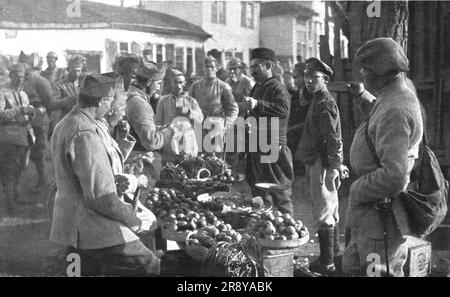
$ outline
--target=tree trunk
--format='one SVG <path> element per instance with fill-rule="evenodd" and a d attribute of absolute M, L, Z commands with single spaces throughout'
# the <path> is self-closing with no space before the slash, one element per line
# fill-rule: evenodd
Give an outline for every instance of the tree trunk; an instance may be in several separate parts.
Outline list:
<path fill-rule="evenodd" d="M 408 3 L 405 1 L 374 1 L 381 6 L 379 17 L 369 17 L 367 11 L 368 6 L 374 4 L 374 2 L 361 1 L 352 1 L 349 5 L 349 10 L 350 36 L 351 34 L 349 54 L 352 60 L 357 49 L 365 42 L 372 39 L 380 37 L 389 37 L 397 41 L 404 49 L 406 54 L 407 47 L 408 9 Z"/>

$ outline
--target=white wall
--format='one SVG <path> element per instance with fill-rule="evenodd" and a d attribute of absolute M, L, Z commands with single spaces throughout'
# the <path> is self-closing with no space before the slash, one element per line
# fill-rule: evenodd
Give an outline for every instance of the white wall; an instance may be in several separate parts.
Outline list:
<path fill-rule="evenodd" d="M 175 16 L 202 27 L 208 33 L 213 36 L 205 42 L 205 52 L 213 48 L 216 48 L 221 51 L 242 52 L 244 61 L 248 63 L 249 57 L 249 49 L 259 47 L 260 43 L 260 32 L 259 25 L 260 6 L 258 2 L 253 2 L 255 6 L 255 29 L 241 27 L 241 1 L 227 1 L 226 6 L 226 25 L 220 24 L 213 24 L 211 21 L 211 5 L 213 1 L 145 1 L 144 4 L 147 9 L 161 12 Z"/>
<path fill-rule="evenodd" d="M 145 8 L 154 11 L 165 13 L 179 18 L 194 24 L 201 27 L 203 23 L 203 6 L 204 6 L 202 1 L 144 1 L 143 4 Z"/>
<path fill-rule="evenodd" d="M 147 42 L 162 44 L 175 44 L 175 46 L 188 47 L 200 47 L 204 44 L 200 41 L 178 36 L 163 36 L 150 33 L 110 29 L 88 29 L 86 30 L 18 30 L 16 38 L 6 38 L 6 31 L 11 32 L 10 30 L 0 30 L 0 36 L 1 52 L 4 54 L 18 56 L 22 49 L 26 54 L 36 52 L 44 58 L 49 51 L 55 51 L 59 57 L 64 57 L 66 50 L 98 51 L 103 53 L 101 61 L 101 72 L 111 71 L 110 65 L 107 65 L 107 59 L 105 49 L 106 38 L 112 40 L 119 42 L 136 42 L 142 45 Z M 66 59 L 60 58 L 57 62 L 58 67 L 66 67 Z"/>
<path fill-rule="evenodd" d="M 220 24 L 213 24 L 211 21 L 211 1 L 203 1 L 203 19 L 204 17 L 203 29 L 214 36 L 205 42 L 205 50 L 207 51 L 213 48 L 216 48 L 222 51 L 242 52 L 244 60 L 247 64 L 249 61 L 249 49 L 260 47 L 260 32 L 259 3 L 254 3 L 255 7 L 255 25 L 253 29 L 247 28 L 241 26 L 241 1 L 226 1 L 226 25 Z"/>
<path fill-rule="evenodd" d="M 265 17 L 261 19 L 261 28 L 260 32 L 261 40 L 261 46 L 270 48 L 275 51 L 276 55 L 291 56 L 295 54 L 295 45 L 296 41 L 295 30 L 295 18 L 289 15 L 283 16 L 275 16 Z"/>

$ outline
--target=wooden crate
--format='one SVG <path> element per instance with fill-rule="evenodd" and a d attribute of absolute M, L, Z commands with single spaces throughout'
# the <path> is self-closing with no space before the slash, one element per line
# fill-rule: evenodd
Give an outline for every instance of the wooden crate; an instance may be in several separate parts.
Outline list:
<path fill-rule="evenodd" d="M 430 275 L 431 271 L 431 254 L 432 250 L 430 242 L 417 238 L 413 238 L 410 242 L 410 246 L 408 252 L 408 258 L 405 267 L 405 275 L 411 277 L 425 277 Z"/>
<path fill-rule="evenodd" d="M 293 256 L 294 255 L 293 250 L 289 249 L 283 250 L 263 250 L 262 253 L 262 260 L 261 258 L 262 265 L 266 271 L 265 276 L 268 277 L 293 277 L 294 273 Z"/>

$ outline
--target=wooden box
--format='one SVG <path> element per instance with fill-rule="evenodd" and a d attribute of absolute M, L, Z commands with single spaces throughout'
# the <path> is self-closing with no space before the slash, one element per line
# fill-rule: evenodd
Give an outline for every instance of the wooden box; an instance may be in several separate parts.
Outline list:
<path fill-rule="evenodd" d="M 408 252 L 408 258 L 405 267 L 405 275 L 411 277 L 425 277 L 430 275 L 431 271 L 431 254 L 432 250 L 431 247 L 431 243 L 421 239 L 415 238 L 411 240 L 410 246 Z"/>

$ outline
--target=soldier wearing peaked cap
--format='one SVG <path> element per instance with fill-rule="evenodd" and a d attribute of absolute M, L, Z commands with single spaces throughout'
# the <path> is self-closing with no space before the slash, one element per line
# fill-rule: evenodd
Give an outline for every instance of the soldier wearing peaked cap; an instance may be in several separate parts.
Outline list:
<path fill-rule="evenodd" d="M 30 150 L 30 159 L 35 164 L 38 178 L 33 191 L 40 192 L 46 189 L 47 185 L 46 168 L 45 169 L 44 155 L 47 143 L 49 119 L 48 118 L 51 114 L 52 111 L 58 110 L 66 106 L 67 102 L 63 100 L 56 100 L 52 84 L 46 79 L 40 75 L 40 66 L 39 57 L 35 54 L 26 55 L 25 53 L 21 52 L 19 56 L 19 61 L 22 62 L 22 61 L 28 65 L 26 79 L 23 86 L 23 89 L 29 98 L 30 104 L 36 108 L 35 116 L 31 124 L 36 137 L 36 139 Z"/>
<path fill-rule="evenodd" d="M 275 54 L 271 49 L 263 48 L 256 48 L 251 52 L 250 70 L 252 75 L 256 82 L 250 94 L 251 97 L 246 97 L 250 108 L 249 117 L 255 118 L 257 122 L 257 126 L 252 128 L 250 135 L 254 133 L 261 137 L 264 132 L 268 143 L 278 145 L 274 148 L 272 144 L 269 152 L 264 152 L 262 148 L 258 145 L 256 152 L 250 150 L 247 155 L 247 162 L 246 177 L 254 196 L 258 195 L 262 196 L 266 203 L 274 206 L 281 212 L 293 215 L 292 192 L 293 170 L 292 157 L 291 152 L 287 145 L 287 128 L 290 110 L 290 96 L 285 88 L 274 76 L 272 71 L 275 66 Z M 256 183 L 265 183 L 276 184 L 276 186 L 267 190 L 263 190 L 256 187 Z"/>
<path fill-rule="evenodd" d="M 255 82 L 249 77 L 243 73 L 244 65 L 239 58 L 234 57 L 227 63 L 227 68 L 230 74 L 229 78 L 225 81 L 231 86 L 232 93 L 238 105 L 239 109 L 238 117 L 245 118 L 249 111 L 248 108 L 248 104 L 245 100 L 245 97 L 250 95 L 250 93 L 255 84 Z M 241 177 L 245 176 L 245 163 L 244 154 L 238 153 L 236 146 L 240 143 L 245 142 L 245 139 L 240 139 L 243 135 L 237 133 L 237 127 L 235 127 L 235 148 L 234 153 L 227 154 L 227 160 L 230 164 L 234 173 L 241 174 Z"/>
<path fill-rule="evenodd" d="M 323 274 L 335 274 L 334 254 L 339 251 L 338 232 L 337 228 L 339 220 L 338 195 L 338 189 L 340 185 L 340 171 L 343 160 L 343 147 L 339 109 L 334 99 L 328 91 L 327 84 L 333 72 L 329 66 L 317 58 L 310 58 L 305 61 L 305 69 L 304 76 L 306 88 L 313 96 L 313 100 L 307 114 L 298 149 L 295 157 L 306 164 L 306 173 L 309 180 L 313 210 L 313 216 L 317 224 L 320 247 L 320 258 L 312 264 L 310 269 Z"/>
<path fill-rule="evenodd" d="M 68 65 L 68 72 L 65 78 L 55 84 L 55 98 L 61 105 L 61 109 L 56 111 L 51 114 L 50 119 L 49 130 L 48 132 L 50 137 L 56 124 L 75 106 L 80 86 L 82 82 L 83 56 L 76 55 L 69 60 Z"/>
<path fill-rule="evenodd" d="M 55 198 L 50 240 L 69 247 L 69 252 L 75 252 L 81 256 L 81 274 L 86 275 L 160 275 L 160 260 L 139 239 L 138 234 L 148 230 L 152 223 L 151 218 L 137 216 L 132 205 L 123 201 L 118 195 L 111 160 L 111 152 L 104 141 L 96 121 L 103 118 L 110 109 L 115 94 L 116 80 L 99 74 L 87 75 L 79 96 L 79 102 L 56 127 L 53 135 L 51 152 L 55 168 L 56 183 L 58 190 Z"/>
<path fill-rule="evenodd" d="M 34 115 L 34 108 L 29 105 L 28 97 L 22 89 L 25 75 L 26 66 L 23 64 L 14 64 L 9 69 L 10 82 L 0 87 L 0 179 L 2 186 L 6 204 L 6 209 L 9 216 L 20 207 L 16 204 L 19 199 L 19 193 L 18 188 L 21 174 L 25 168 L 27 163 L 30 143 L 28 139 L 33 137 L 33 131 L 30 124 L 30 120 Z"/>
<path fill-rule="evenodd" d="M 158 151 L 166 144 L 170 142 L 173 132 L 171 128 L 167 128 L 162 130 L 158 130 L 155 123 L 155 117 L 153 109 L 150 102 L 151 96 L 160 91 L 162 80 L 165 74 L 165 70 L 157 68 L 156 64 L 141 62 L 138 67 L 135 80 L 130 86 L 128 92 L 128 96 L 126 108 L 126 117 L 131 127 L 131 133 L 136 139 L 134 154 L 138 154 L 144 152 L 153 152 L 154 159 L 150 165 L 144 168 L 144 172 L 149 180 L 149 187 L 152 187 L 159 179 L 161 169 L 161 157 Z M 145 92 L 147 86 L 150 91 L 150 95 Z"/>
<path fill-rule="evenodd" d="M 58 57 L 56 53 L 52 51 L 51 51 L 47 54 L 46 58 L 48 67 L 43 71 L 39 74 L 51 82 L 53 86 L 56 82 L 57 82 L 63 79 L 67 73 L 65 69 L 64 68 L 60 68 L 56 66 L 56 62 L 58 59 Z"/>

